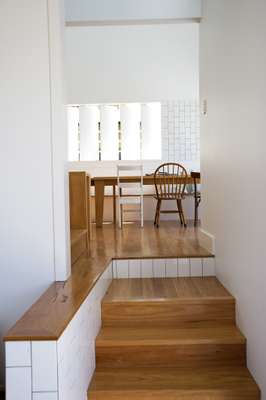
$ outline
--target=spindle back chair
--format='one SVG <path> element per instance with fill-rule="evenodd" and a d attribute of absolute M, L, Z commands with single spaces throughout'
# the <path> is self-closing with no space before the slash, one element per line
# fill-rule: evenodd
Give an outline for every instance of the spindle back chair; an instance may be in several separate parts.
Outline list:
<path fill-rule="evenodd" d="M 156 194 L 155 197 L 157 203 L 154 224 L 159 228 L 160 216 L 161 213 L 167 214 L 168 213 L 178 213 L 180 218 L 181 225 L 185 227 L 187 226 L 182 205 L 182 200 L 184 199 L 184 195 L 186 187 L 188 175 L 186 169 L 181 164 L 175 163 L 164 163 L 157 168 L 154 174 L 154 182 Z M 161 210 L 162 201 L 166 200 L 175 200 L 177 205 L 177 210 Z"/>

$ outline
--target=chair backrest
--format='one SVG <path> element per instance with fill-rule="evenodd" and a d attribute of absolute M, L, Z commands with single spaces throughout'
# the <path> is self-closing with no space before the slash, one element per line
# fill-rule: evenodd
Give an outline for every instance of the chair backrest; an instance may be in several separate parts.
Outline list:
<path fill-rule="evenodd" d="M 133 188 L 137 186 L 141 188 L 142 191 L 143 183 L 143 166 L 142 164 L 128 165 L 124 165 L 118 164 L 117 167 L 117 182 L 118 188 Z M 129 177 L 129 182 L 124 182 L 123 181 L 123 177 L 126 181 L 125 177 Z M 133 176 L 137 178 L 131 181 L 130 178 L 132 176 Z"/>
<path fill-rule="evenodd" d="M 164 163 L 157 168 L 154 174 L 154 181 L 156 192 L 157 198 L 172 199 L 177 199 L 183 196 L 186 187 L 187 181 L 187 177 L 188 177 L 186 169 L 181 165 L 177 163 Z"/>

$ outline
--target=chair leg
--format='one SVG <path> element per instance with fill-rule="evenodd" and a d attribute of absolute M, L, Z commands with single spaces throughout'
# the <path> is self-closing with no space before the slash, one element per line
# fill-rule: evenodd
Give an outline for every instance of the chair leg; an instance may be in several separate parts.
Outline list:
<path fill-rule="evenodd" d="M 184 226 L 186 229 L 187 226 L 183 210 L 182 204 L 182 200 L 180 200 L 180 210 L 182 217 Z"/>
<path fill-rule="evenodd" d="M 198 221 L 198 203 L 196 198 L 195 198 L 194 213 L 194 225 L 196 228 Z"/>
<path fill-rule="evenodd" d="M 157 200 L 156 208 L 155 213 L 154 221 L 154 225 L 158 224 L 157 223 L 158 208 L 159 200 Z"/>
<path fill-rule="evenodd" d="M 160 220 L 160 213 L 162 200 L 158 200 L 158 212 L 157 217 L 157 221 L 156 225 L 158 229 L 159 228 Z"/>
<path fill-rule="evenodd" d="M 143 196 L 141 196 L 141 204 L 140 208 L 141 216 L 141 228 L 143 228 L 144 224 L 144 209 L 143 200 Z"/>
<path fill-rule="evenodd" d="M 180 222 L 183 227 L 183 222 L 184 224 L 181 210 L 180 204 L 180 200 L 177 200 L 177 207 L 179 215 Z"/>

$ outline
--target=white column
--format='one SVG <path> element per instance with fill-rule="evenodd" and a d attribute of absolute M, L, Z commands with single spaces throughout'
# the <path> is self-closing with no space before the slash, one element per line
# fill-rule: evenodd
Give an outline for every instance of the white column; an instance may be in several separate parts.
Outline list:
<path fill-rule="evenodd" d="M 121 106 L 120 110 L 121 120 L 122 146 L 122 160 L 136 160 L 140 159 L 140 129 L 141 111 L 140 104 L 126 104 Z"/>
<path fill-rule="evenodd" d="M 119 151 L 118 144 L 118 122 L 120 118 L 120 112 L 117 106 L 107 106 L 105 105 L 100 107 L 101 134 L 101 160 L 118 160 L 118 155 Z"/>
<path fill-rule="evenodd" d="M 98 129 L 98 125 L 100 118 L 100 114 L 98 106 L 89 105 L 79 106 L 79 112 L 80 134 L 80 160 L 83 161 L 89 161 L 87 160 L 94 161 L 99 160 L 99 148 Z"/>
<path fill-rule="evenodd" d="M 156 160 L 161 159 L 162 150 L 161 147 L 161 103 L 148 103 L 142 105 L 141 110 L 142 132 L 142 159 L 146 160 L 150 160 L 152 159 Z"/>
<path fill-rule="evenodd" d="M 78 107 L 68 106 L 67 108 L 68 130 L 68 160 L 71 161 L 77 161 L 79 158 L 79 154 L 78 135 L 79 113 Z"/>

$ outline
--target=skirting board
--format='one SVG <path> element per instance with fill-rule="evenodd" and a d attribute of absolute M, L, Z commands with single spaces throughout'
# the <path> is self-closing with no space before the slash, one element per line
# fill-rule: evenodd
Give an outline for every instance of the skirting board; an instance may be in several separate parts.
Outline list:
<path fill-rule="evenodd" d="M 213 235 L 206 231 L 202 229 L 199 229 L 199 233 L 198 234 L 200 246 L 204 248 L 214 255 L 215 255 L 215 238 Z"/>

